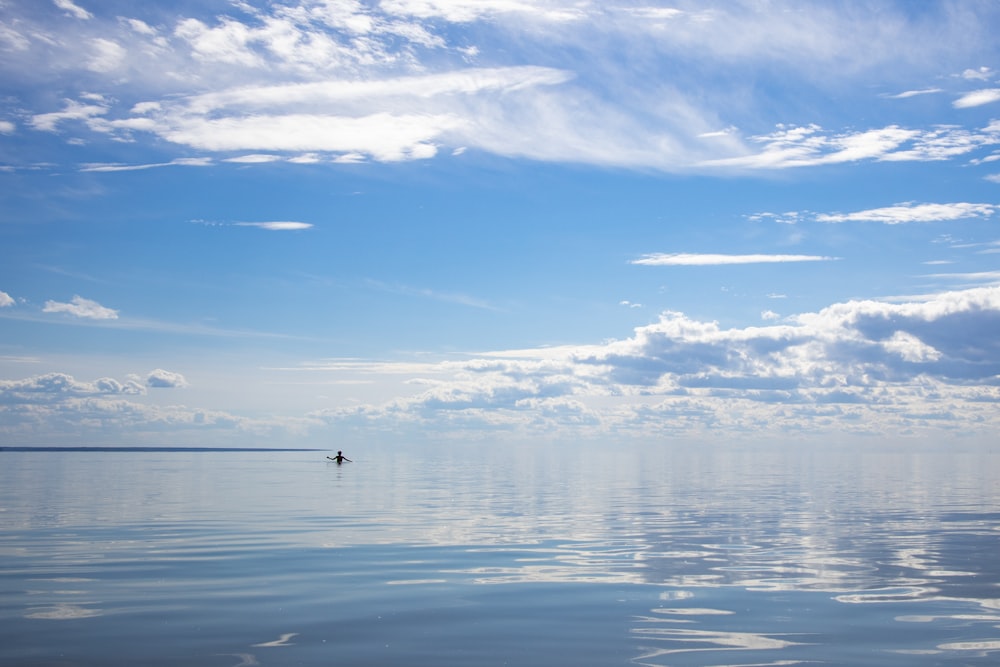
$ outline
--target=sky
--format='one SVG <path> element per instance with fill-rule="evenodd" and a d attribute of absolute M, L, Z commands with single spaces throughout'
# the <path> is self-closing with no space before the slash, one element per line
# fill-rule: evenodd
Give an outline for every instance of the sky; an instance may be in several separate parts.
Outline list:
<path fill-rule="evenodd" d="M 1000 3 L 972 0 L 914 2 L 481 0 L 189 0 L 155 3 L 102 0 L 0 0 L 0 445 L 266 446 L 358 449 L 371 442 L 791 443 L 803 446 L 864 442 L 992 444 L 1000 423 Z"/>

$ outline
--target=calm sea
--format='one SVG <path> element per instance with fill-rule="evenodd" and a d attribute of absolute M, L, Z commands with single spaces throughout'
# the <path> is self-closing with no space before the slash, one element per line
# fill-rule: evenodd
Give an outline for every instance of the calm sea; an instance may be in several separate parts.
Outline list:
<path fill-rule="evenodd" d="M 914 452 L 853 448 L 846 451 L 651 446 L 616 449 L 552 447 L 499 449 L 453 446 L 375 447 L 345 452 L 355 462 L 337 466 L 322 451 L 232 452 L 149 451 L 99 452 L 0 451 L 0 666 L 355 666 L 876 665 L 1000 665 L 1000 451 Z"/>

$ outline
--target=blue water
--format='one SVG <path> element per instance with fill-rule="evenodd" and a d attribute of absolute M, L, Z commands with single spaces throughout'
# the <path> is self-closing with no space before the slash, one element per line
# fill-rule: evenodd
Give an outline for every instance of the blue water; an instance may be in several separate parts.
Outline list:
<path fill-rule="evenodd" d="M 997 665 L 1000 653 L 1000 454 L 993 451 L 813 450 L 739 447 L 491 448 L 472 445 L 373 447 L 345 453 L 356 462 L 339 466 L 325 460 L 326 452 L 0 452 L 0 666 L 75 666 L 498 665 Z"/>

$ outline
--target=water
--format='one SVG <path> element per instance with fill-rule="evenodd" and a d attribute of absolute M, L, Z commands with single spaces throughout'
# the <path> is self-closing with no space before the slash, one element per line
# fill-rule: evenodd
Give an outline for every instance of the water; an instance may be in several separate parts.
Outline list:
<path fill-rule="evenodd" d="M 897 451 L 642 447 L 600 450 L 559 447 L 496 449 L 472 446 L 376 447 L 346 453 L 356 462 L 338 467 L 316 452 L 0 452 L 0 666 L 243 666 L 738 665 L 996 665 L 1000 654 L 1000 452 Z"/>

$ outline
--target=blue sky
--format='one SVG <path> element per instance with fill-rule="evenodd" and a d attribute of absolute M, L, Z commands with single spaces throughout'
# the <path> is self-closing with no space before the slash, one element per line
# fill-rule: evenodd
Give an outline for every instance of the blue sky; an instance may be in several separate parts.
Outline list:
<path fill-rule="evenodd" d="M 370 441 L 790 442 L 832 444 L 860 439 L 988 443 L 1000 426 L 1000 8 L 995 2 L 623 2 L 480 0 L 88 2 L 84 0 L 2 0 L 0 14 L 0 439 L 8 444 L 361 446 Z"/>

